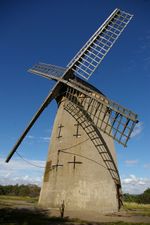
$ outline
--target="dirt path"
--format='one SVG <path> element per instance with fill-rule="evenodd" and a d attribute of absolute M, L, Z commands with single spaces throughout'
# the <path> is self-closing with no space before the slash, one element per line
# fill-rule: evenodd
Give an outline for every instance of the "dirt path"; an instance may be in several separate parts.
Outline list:
<path fill-rule="evenodd" d="M 69 211 L 65 211 L 64 217 L 66 218 L 62 219 L 61 220 L 59 209 L 51 209 L 45 210 L 41 208 L 37 207 L 38 206 L 34 203 L 30 203 L 25 201 L 13 200 L 9 200 L 1 201 L 0 199 L 0 224 L 17 225 L 25 225 L 23 224 L 30 225 L 49 225 L 53 224 L 58 225 L 64 224 L 69 225 L 112 225 L 116 224 L 121 225 L 130 225 L 131 223 L 140 224 L 150 224 L 150 216 L 143 215 L 141 214 L 145 213 L 139 210 L 128 210 L 117 213 L 104 215 L 94 215 L 91 213 L 85 214 L 78 212 L 78 216 L 73 213 L 75 212 Z M 79 218 L 81 219 L 77 219 L 77 217 Z M 119 222 L 122 221 L 123 223 Z"/>
<path fill-rule="evenodd" d="M 135 211 L 133 212 L 129 210 L 127 211 L 123 210 L 122 212 L 111 214 L 102 215 L 98 214 L 99 215 L 94 215 L 94 217 L 93 217 L 92 213 L 84 214 L 79 212 L 77 217 L 84 221 L 103 223 L 116 222 L 122 221 L 128 223 L 145 223 L 150 224 L 150 216 L 141 215 L 141 213 L 136 213 Z M 49 209 L 49 212 L 51 216 L 58 216 L 60 215 L 59 210 L 55 209 Z M 75 218 L 76 217 L 74 213 L 75 212 L 69 211 L 67 212 L 65 212 L 64 216 L 71 218 Z"/>

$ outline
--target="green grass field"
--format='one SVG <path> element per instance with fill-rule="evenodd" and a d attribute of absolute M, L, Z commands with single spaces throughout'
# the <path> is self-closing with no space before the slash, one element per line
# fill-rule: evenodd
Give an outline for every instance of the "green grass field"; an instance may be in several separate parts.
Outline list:
<path fill-rule="evenodd" d="M 34 197 L 22 196 L 14 196 L 4 195 L 0 195 L 0 202 L 3 201 L 8 201 L 10 200 L 17 201 L 15 200 L 28 202 L 33 202 L 37 203 L 38 201 L 38 197 Z"/>
<path fill-rule="evenodd" d="M 124 208 L 130 212 L 128 213 L 134 213 L 145 216 L 150 216 L 150 204 L 144 204 L 130 203 L 125 202 L 124 204 Z"/>

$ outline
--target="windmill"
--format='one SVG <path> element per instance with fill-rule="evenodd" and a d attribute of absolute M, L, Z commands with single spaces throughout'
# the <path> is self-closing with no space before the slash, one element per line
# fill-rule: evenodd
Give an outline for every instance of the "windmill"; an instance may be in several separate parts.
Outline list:
<path fill-rule="evenodd" d="M 96 88 L 88 83 L 87 81 L 102 61 L 122 32 L 132 18 L 132 15 L 119 9 L 115 9 L 105 22 L 99 28 L 69 63 L 66 68 L 64 68 L 53 65 L 43 63 L 35 64 L 28 72 L 56 81 L 54 86 L 43 103 L 30 122 L 8 156 L 5 162 L 9 161 L 25 137 L 40 115 L 54 98 L 58 104 L 58 109 L 54 124 L 45 170 L 43 182 L 39 200 L 41 206 L 54 208 L 59 207 L 63 204 L 66 210 L 73 210 L 78 216 L 78 212 L 87 212 L 92 211 L 93 213 L 118 211 L 121 205 L 121 184 L 118 170 L 115 150 L 114 145 L 114 139 L 125 147 L 138 120 L 136 114 L 108 98 Z"/>

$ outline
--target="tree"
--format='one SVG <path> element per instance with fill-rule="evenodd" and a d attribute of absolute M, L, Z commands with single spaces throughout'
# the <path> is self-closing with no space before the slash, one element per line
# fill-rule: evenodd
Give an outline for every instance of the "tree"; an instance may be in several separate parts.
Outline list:
<path fill-rule="evenodd" d="M 24 184 L 20 185 L 16 184 L 17 185 L 5 185 L 7 186 L 0 185 L 0 195 L 5 195 L 20 196 L 26 196 L 35 197 L 39 196 L 40 191 L 40 187 L 39 187 L 36 185 L 30 185 L 32 184 L 26 185 L 22 185 Z"/>

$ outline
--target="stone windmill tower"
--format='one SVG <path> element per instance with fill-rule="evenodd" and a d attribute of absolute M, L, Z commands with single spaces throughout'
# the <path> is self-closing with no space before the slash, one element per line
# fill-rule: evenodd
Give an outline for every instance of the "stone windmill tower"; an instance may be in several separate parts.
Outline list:
<path fill-rule="evenodd" d="M 65 68 L 59 67 L 53 65 L 40 63 L 34 66 L 29 72 L 57 81 L 55 85 L 19 139 L 6 160 L 8 162 L 30 129 L 43 111 L 50 103 L 54 98 L 58 104 L 58 109 L 54 124 L 45 171 L 42 188 L 39 200 L 40 206 L 55 208 L 60 207 L 63 202 L 66 210 L 72 210 L 78 214 L 78 211 L 83 212 L 91 211 L 96 213 L 103 212 L 109 212 L 118 211 L 121 205 L 121 186 L 119 174 L 117 167 L 116 156 L 114 145 L 114 140 L 126 146 L 128 140 L 134 127 L 137 122 L 137 115 L 125 108 L 109 99 L 97 89 L 85 81 L 90 77 L 106 55 L 122 32 L 133 16 L 116 8 L 112 13 Z"/>

